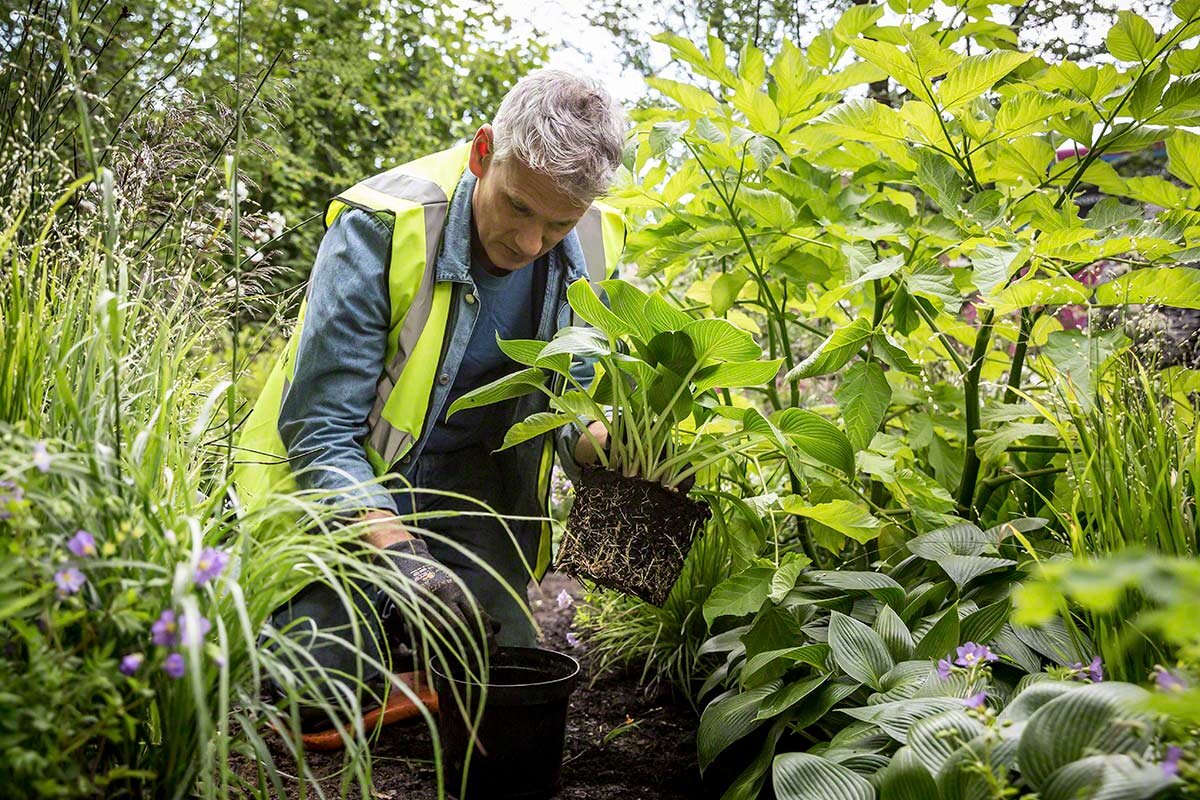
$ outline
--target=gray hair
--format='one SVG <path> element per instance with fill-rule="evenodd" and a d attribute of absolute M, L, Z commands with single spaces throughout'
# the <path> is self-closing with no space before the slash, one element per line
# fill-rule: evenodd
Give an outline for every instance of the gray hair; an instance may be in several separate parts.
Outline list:
<path fill-rule="evenodd" d="M 541 69 L 526 75 L 506 94 L 493 121 L 495 160 L 502 161 L 514 156 L 531 169 L 549 176 L 563 191 L 586 203 L 607 191 L 622 160 L 625 140 L 625 115 L 617 103 L 598 83 L 561 70 Z"/>

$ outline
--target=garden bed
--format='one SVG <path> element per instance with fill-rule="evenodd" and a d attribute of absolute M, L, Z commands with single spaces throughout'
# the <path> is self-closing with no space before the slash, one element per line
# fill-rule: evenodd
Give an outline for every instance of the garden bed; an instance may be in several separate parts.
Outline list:
<path fill-rule="evenodd" d="M 575 605 L 560 610 L 555 597 L 565 588 L 576 601 L 583 594 L 577 582 L 557 573 L 546 576 L 540 594 L 532 592 L 535 616 L 543 631 L 543 646 L 574 654 L 584 665 L 580 683 L 570 702 L 560 800 L 670 800 L 700 796 L 694 741 L 697 719 L 690 707 L 661 697 L 646 697 L 637 680 L 637 673 L 602 675 L 591 685 L 591 665 L 585 641 L 573 649 L 565 640 L 575 613 Z M 426 800 L 436 797 L 431 745 L 427 731 L 419 725 L 387 727 L 374 753 L 374 796 L 388 800 Z M 315 772 L 334 774 L 341 764 L 341 755 L 314 753 L 309 757 Z M 336 792 L 336 777 L 330 781 L 330 788 Z"/>

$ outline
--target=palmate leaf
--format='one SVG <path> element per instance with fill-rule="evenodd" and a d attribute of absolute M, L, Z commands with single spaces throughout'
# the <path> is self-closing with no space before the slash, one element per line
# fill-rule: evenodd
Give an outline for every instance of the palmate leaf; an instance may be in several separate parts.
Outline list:
<path fill-rule="evenodd" d="M 883 639 L 875 631 L 856 619 L 835 611 L 830 615 L 829 630 L 829 642 L 832 658 L 847 675 L 870 686 L 878 691 L 882 691 L 882 678 L 895 665 Z"/>
<path fill-rule="evenodd" d="M 539 368 L 529 368 L 502 377 L 459 397 L 450 407 L 447 412 L 447 418 L 462 410 L 484 406 L 504 400 L 523 396 L 537 391 L 545 382 L 546 374 Z"/>
<path fill-rule="evenodd" d="M 994 50 L 981 55 L 968 56 L 948 72 L 937 88 L 937 93 L 943 109 L 950 110 L 978 97 L 990 89 L 998 81 L 1030 58 L 1032 54 L 1005 50 Z"/>
<path fill-rule="evenodd" d="M 824 758 L 807 753 L 786 753 L 775 757 L 772 771 L 775 796 L 780 800 L 875 800 L 874 790 L 868 781 L 846 767 Z"/>
<path fill-rule="evenodd" d="M 838 328 L 811 354 L 786 374 L 785 379 L 789 381 L 827 374 L 841 368 L 869 341 L 874 331 L 869 322 L 862 318 L 857 318 L 848 324 Z"/>
<path fill-rule="evenodd" d="M 506 450 L 543 434 L 557 429 L 574 421 L 573 417 L 569 415 L 550 412 L 539 412 L 531 415 L 524 420 L 513 425 L 508 431 L 499 450 Z"/>

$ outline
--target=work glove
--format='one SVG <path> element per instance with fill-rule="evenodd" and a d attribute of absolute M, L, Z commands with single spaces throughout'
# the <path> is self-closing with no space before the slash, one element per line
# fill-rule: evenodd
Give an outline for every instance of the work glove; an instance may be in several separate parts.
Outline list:
<path fill-rule="evenodd" d="M 438 629 L 448 642 L 461 641 L 464 631 L 473 638 L 483 634 L 482 645 L 492 657 L 498 649 L 495 637 L 499 625 L 465 593 L 452 574 L 432 557 L 426 543 L 418 537 L 390 544 L 383 552 L 385 559 L 407 580 L 437 600 L 441 607 L 434 604 L 425 618 L 426 623 Z M 389 617 L 395 610 L 393 602 L 389 598 L 380 616 Z"/>

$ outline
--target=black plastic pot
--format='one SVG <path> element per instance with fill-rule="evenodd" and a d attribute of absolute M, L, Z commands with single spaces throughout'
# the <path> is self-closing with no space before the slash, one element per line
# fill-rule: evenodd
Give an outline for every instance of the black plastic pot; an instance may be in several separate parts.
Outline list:
<path fill-rule="evenodd" d="M 462 800 L 534 800 L 552 797 L 558 788 L 564 744 L 568 699 L 575 686 L 580 667 L 576 659 L 558 652 L 537 648 L 503 647 L 491 662 L 485 703 L 469 765 L 465 763 L 471 739 L 471 721 L 477 718 L 480 686 L 446 670 L 437 662 L 432 663 L 433 683 L 439 698 L 439 730 L 449 794 Z M 459 796 L 464 766 L 468 767 L 466 793 Z"/>

